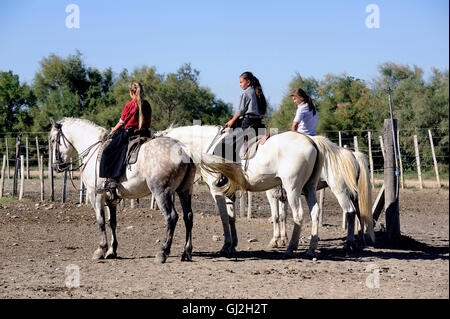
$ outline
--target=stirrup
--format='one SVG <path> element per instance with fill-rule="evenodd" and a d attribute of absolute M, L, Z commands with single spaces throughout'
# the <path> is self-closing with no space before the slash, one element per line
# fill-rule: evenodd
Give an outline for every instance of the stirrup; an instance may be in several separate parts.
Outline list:
<path fill-rule="evenodd" d="M 97 194 L 102 194 L 107 192 L 108 191 L 114 194 L 117 187 L 118 183 L 114 181 L 105 181 L 102 186 L 101 186 L 96 190 Z"/>

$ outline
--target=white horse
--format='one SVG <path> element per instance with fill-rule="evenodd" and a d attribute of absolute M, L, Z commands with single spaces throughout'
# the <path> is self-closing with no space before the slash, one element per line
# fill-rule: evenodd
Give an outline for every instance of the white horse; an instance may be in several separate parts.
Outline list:
<path fill-rule="evenodd" d="M 358 238 L 364 243 L 364 231 L 365 227 L 372 242 L 375 243 L 375 237 L 373 229 L 373 221 L 371 207 L 372 200 L 368 166 L 364 154 L 360 152 L 353 152 L 348 149 L 339 147 L 334 143 L 330 145 L 339 153 L 339 158 L 345 157 L 348 161 L 353 162 L 353 169 L 345 171 L 343 170 L 352 166 L 348 166 L 336 169 L 332 168 L 333 163 L 329 158 L 325 161 L 318 187 L 320 189 L 328 186 L 337 199 L 346 216 L 347 234 L 347 238 L 344 247 L 345 252 L 359 249 L 359 245 L 354 237 L 355 213 L 359 220 L 361 225 Z M 280 197 L 279 190 L 270 190 L 266 192 L 270 203 L 274 233 L 268 247 L 272 248 L 285 246 L 288 239 L 286 231 L 286 222 L 287 206 L 284 200 L 279 200 Z M 320 139 L 327 139 L 320 136 L 315 136 L 311 138 L 316 142 Z M 344 180 L 344 175 L 349 177 L 351 183 L 349 186 Z"/>
<path fill-rule="evenodd" d="M 353 157 L 346 148 L 340 148 L 326 139 L 323 144 L 335 149 L 328 154 L 342 153 L 341 156 L 330 156 L 324 163 L 318 188 L 329 186 L 336 197 L 347 216 L 348 228 L 347 242 L 343 245 L 346 250 L 355 246 L 353 228 L 355 211 L 360 220 L 364 220 L 361 226 L 367 225 L 367 231 L 374 241 L 372 216 L 370 207 L 371 201 L 370 183 L 368 183 L 368 170 L 364 155 L 355 151 Z M 175 128 L 171 127 L 158 134 L 172 137 L 179 140 L 195 151 L 202 152 L 211 152 L 218 143 L 230 133 L 230 129 L 219 126 L 201 126 L 195 125 Z M 223 196 L 222 192 L 218 192 L 215 185 L 219 175 L 203 170 L 202 174 L 211 191 L 212 196 L 215 201 L 222 221 L 224 233 L 224 245 L 221 250 L 221 254 L 227 255 L 235 252 L 238 240 L 235 223 L 235 213 L 234 198 Z M 278 202 L 278 188 L 266 191 L 271 208 L 274 230 L 274 235 L 268 247 L 277 247 L 286 246 L 288 239 L 286 233 L 286 217 L 287 207 L 283 201 Z M 342 175 L 343 171 L 333 166 L 333 158 L 338 161 L 344 158 L 346 162 L 351 161 L 354 165 L 343 165 L 343 169 L 348 169 L 345 173 L 350 186 L 347 185 Z M 322 138 L 320 137 L 313 137 L 314 141 Z"/>
<path fill-rule="evenodd" d="M 133 199 L 148 196 L 151 192 L 155 197 L 158 205 L 165 215 L 166 225 L 165 237 L 160 251 L 156 254 L 155 261 L 161 263 L 165 262 L 170 252 L 174 231 L 178 218 L 173 200 L 175 191 L 178 195 L 182 206 L 186 232 L 186 241 L 181 260 L 191 260 L 193 215 L 191 207 L 191 198 L 196 168 L 188 154 L 189 150 L 185 150 L 180 142 L 168 137 L 160 137 L 148 141 L 141 146 L 136 163 L 127 167 L 125 175 L 120 178 L 117 193 L 120 198 Z M 101 240 L 99 246 L 94 252 L 93 259 L 110 258 L 116 257 L 118 244 L 116 233 L 116 210 L 117 200 L 108 197 L 105 193 L 97 194 L 96 188 L 104 182 L 104 178 L 98 178 L 99 164 L 97 160 L 100 144 L 107 133 L 105 129 L 87 120 L 72 118 L 64 118 L 57 123 L 51 120 L 52 126 L 49 138 L 52 146 L 52 156 L 55 170 L 62 171 L 72 163 L 71 158 L 76 151 L 83 160 L 82 171 L 82 180 L 87 189 L 87 195 L 95 211 L 97 221 L 101 234 Z M 107 237 L 105 223 L 105 202 L 109 209 L 107 222 L 111 230 L 111 245 L 108 250 Z"/>

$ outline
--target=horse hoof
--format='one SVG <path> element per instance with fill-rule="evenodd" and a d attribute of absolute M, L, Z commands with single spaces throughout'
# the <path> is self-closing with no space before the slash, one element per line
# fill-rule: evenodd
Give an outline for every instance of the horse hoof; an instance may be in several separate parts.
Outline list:
<path fill-rule="evenodd" d="M 284 254 L 283 253 L 283 258 L 284 260 L 294 258 L 295 256 L 293 251 L 291 250 L 286 250 Z"/>
<path fill-rule="evenodd" d="M 192 261 L 192 257 L 191 254 L 183 253 L 181 259 L 181 261 Z"/>
<path fill-rule="evenodd" d="M 307 256 L 312 259 L 316 258 L 317 260 L 317 255 L 314 251 L 308 250 L 306 253 Z"/>
<path fill-rule="evenodd" d="M 166 259 L 167 259 L 167 255 L 163 252 L 159 252 L 155 257 L 155 258 L 154 262 L 157 263 L 165 263 Z"/>
<path fill-rule="evenodd" d="M 348 241 L 344 243 L 344 245 L 343 249 L 344 253 L 349 254 L 349 253 L 358 252 L 362 250 L 360 246 L 355 242 L 350 242 Z"/>
<path fill-rule="evenodd" d="M 92 259 L 93 260 L 98 260 L 103 259 L 105 255 L 104 254 L 104 250 L 100 248 L 98 248 L 94 253 Z"/>
<path fill-rule="evenodd" d="M 278 240 L 274 239 L 272 239 L 268 245 L 266 247 L 267 249 L 278 248 L 280 247 L 279 244 Z"/>
<path fill-rule="evenodd" d="M 104 257 L 106 259 L 115 259 L 117 256 L 116 252 L 111 251 L 113 250 L 108 250 Z"/>

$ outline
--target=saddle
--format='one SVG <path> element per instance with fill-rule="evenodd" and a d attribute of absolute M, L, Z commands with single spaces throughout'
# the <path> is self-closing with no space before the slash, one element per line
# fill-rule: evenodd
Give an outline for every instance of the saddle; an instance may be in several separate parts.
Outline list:
<path fill-rule="evenodd" d="M 243 144 L 241 148 L 239 153 L 241 160 L 247 160 L 253 158 L 255 155 L 259 146 L 259 145 L 263 145 L 271 135 L 270 131 L 264 135 L 259 135 L 252 138 L 248 141 L 247 145 Z"/>
<path fill-rule="evenodd" d="M 130 137 L 127 148 L 127 153 L 126 153 L 124 165 L 136 164 L 140 148 L 144 143 L 156 137 L 152 136 L 150 130 L 142 130 L 140 131 L 136 131 L 135 134 Z M 111 139 L 106 135 L 102 141 L 99 150 L 97 157 L 98 162 L 101 160 L 103 151 L 106 146 L 111 142 Z"/>

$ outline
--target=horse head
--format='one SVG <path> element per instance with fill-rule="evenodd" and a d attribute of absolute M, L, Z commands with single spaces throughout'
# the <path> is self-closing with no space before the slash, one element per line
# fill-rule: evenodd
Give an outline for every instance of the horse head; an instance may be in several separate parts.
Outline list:
<path fill-rule="evenodd" d="M 62 123 L 55 122 L 53 118 L 50 118 L 50 123 L 52 124 L 52 128 L 50 132 L 49 139 L 52 155 L 52 168 L 58 172 L 62 172 L 66 170 L 70 165 L 72 163 L 71 158 L 75 151 L 76 151 L 73 145 L 70 141 L 64 134 L 62 128 L 63 127 Z"/>

